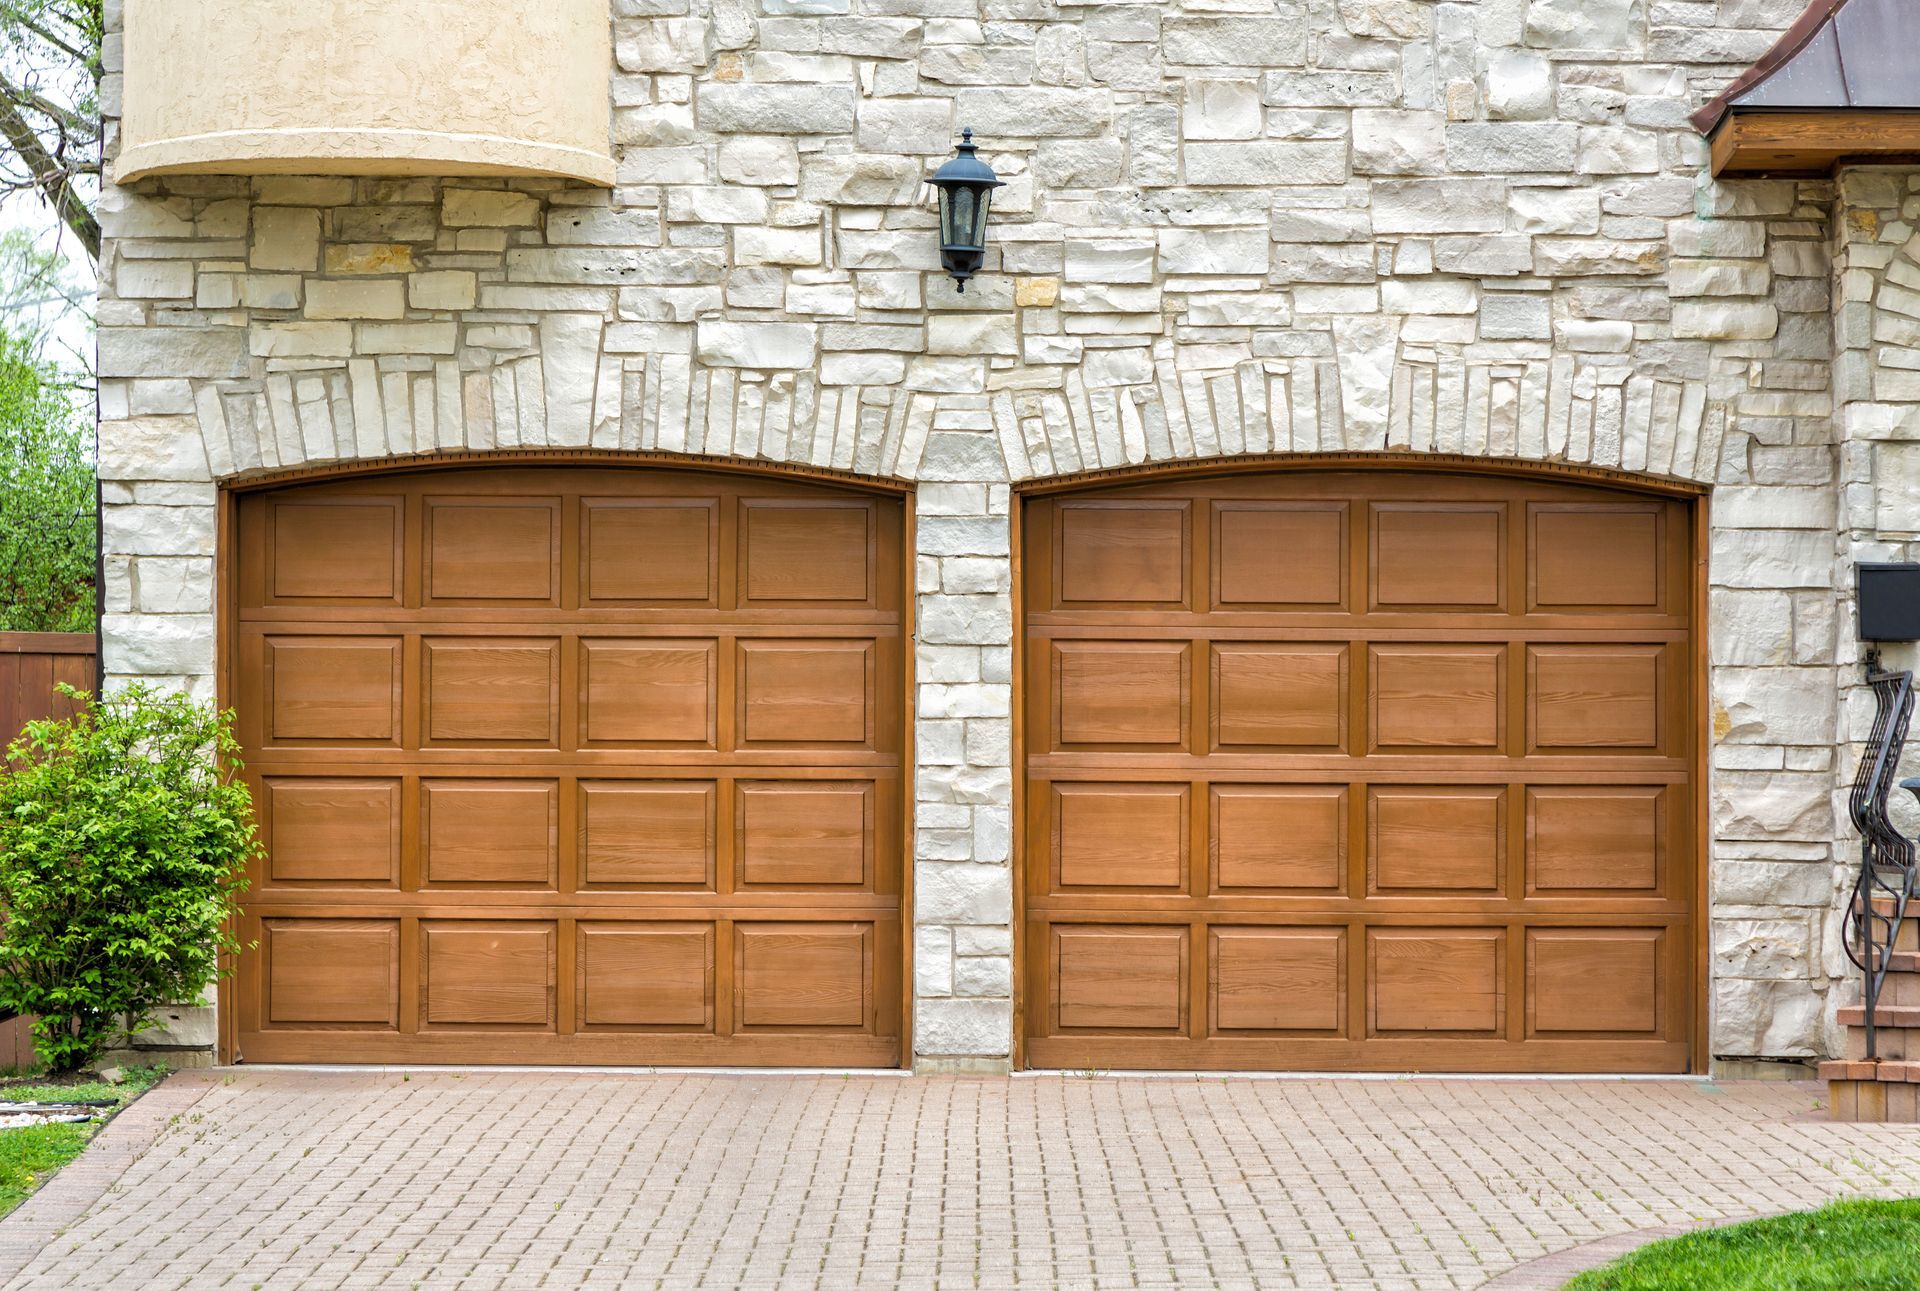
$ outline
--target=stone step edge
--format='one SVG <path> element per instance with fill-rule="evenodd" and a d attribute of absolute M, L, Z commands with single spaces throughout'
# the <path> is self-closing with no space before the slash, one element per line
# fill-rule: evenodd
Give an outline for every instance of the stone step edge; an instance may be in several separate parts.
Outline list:
<path fill-rule="evenodd" d="M 1831 1082 L 1842 1081 L 1884 1083 L 1920 1083 L 1920 1061 L 1882 1060 L 1828 1060 L 1819 1064 L 1819 1079 Z"/>

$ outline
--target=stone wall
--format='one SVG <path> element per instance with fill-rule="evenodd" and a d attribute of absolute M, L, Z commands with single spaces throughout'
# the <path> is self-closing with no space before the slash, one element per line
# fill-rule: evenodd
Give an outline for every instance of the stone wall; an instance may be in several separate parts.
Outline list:
<path fill-rule="evenodd" d="M 310 463 L 539 446 L 639 449 L 805 463 L 918 481 L 916 1050 L 923 1065 L 1004 1063 L 1011 1039 L 1011 482 L 1135 463 L 1263 452 L 1393 451 L 1594 464 L 1712 486 L 1711 1051 L 1720 1056 L 1806 1057 L 1827 1051 L 1841 970 L 1831 932 L 1850 847 L 1836 843 L 1835 796 L 1844 769 L 1835 571 L 1890 522 L 1854 485 L 1876 471 L 1920 489 L 1920 459 L 1835 454 L 1828 182 L 1710 182 L 1686 114 L 1768 46 L 1800 0 L 1231 0 L 1085 5 L 1046 0 L 615 0 L 615 188 L 537 181 L 182 177 L 107 188 L 100 342 L 109 575 L 105 647 L 109 670 L 212 688 L 215 482 Z M 938 271 L 933 215 L 922 182 L 968 124 L 1003 177 L 987 270 L 962 296 Z"/>

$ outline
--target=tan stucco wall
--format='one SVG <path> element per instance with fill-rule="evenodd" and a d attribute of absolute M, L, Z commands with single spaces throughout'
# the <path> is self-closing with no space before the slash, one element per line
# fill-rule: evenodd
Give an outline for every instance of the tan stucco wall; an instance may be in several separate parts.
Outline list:
<path fill-rule="evenodd" d="M 561 176 L 604 185 L 613 182 L 609 129 L 610 32 L 605 0 L 247 0 L 246 22 L 234 22 L 233 0 L 126 0 L 126 68 L 121 146 L 114 175 L 121 183 L 158 173 L 512 174 Z"/>

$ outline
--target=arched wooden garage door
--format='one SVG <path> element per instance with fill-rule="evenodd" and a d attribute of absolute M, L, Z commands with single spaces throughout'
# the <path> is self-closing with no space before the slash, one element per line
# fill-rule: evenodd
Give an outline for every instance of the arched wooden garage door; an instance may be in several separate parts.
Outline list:
<path fill-rule="evenodd" d="M 237 503 L 226 659 L 270 854 L 249 896 L 235 997 L 234 1045 L 241 1060 L 897 1065 L 901 1054 L 903 508 L 899 499 L 787 480 L 655 469 L 491 468 L 350 479 L 243 496 Z"/>
<path fill-rule="evenodd" d="M 1693 996 L 1694 821 L 1690 518 L 1686 503 L 1585 486 L 1481 476 L 1371 471 L 1235 475 L 1142 484 L 1028 500 L 1023 519 L 1025 670 L 1024 1020 L 1027 1062 L 1036 1067 L 1684 1072 Z"/>

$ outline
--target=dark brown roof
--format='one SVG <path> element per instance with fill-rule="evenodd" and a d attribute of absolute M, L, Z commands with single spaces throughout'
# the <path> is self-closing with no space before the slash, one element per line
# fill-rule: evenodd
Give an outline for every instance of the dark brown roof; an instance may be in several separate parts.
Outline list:
<path fill-rule="evenodd" d="M 1701 134 L 1711 134 L 1731 110 L 1787 111 L 1833 109 L 1920 109 L 1920 3 L 1915 0 L 1816 0 L 1753 66 L 1691 117 Z"/>

